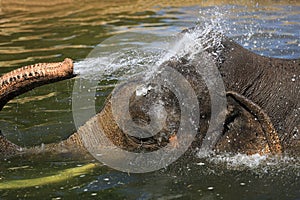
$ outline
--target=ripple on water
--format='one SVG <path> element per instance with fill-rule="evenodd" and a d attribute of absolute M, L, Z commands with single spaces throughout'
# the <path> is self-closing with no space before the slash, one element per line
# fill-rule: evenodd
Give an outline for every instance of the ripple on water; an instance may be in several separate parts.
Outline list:
<path fill-rule="evenodd" d="M 272 174 L 285 173 L 290 174 L 288 173 L 294 174 L 299 177 L 300 175 L 300 157 L 295 157 L 284 155 L 263 155 L 255 154 L 251 155 L 241 154 L 226 154 L 228 153 L 220 154 L 208 154 L 198 153 L 198 157 L 205 160 L 205 162 L 199 162 L 201 163 L 196 165 L 200 166 L 209 165 L 211 164 L 221 166 L 225 169 L 232 170 L 236 170 L 240 171 L 247 170 L 260 174 L 267 174 L 265 173 Z"/>

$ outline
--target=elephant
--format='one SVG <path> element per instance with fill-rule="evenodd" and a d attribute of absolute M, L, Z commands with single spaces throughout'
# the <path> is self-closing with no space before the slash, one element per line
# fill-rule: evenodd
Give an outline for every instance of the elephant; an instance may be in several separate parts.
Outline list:
<path fill-rule="evenodd" d="M 195 55 L 192 61 L 187 55 L 179 58 L 171 58 L 160 65 L 160 69 L 170 68 L 179 72 L 193 89 L 199 108 L 199 119 L 196 129 L 197 133 L 188 150 L 191 152 L 202 145 L 210 125 L 212 114 L 210 92 L 205 81 L 196 71 L 196 66 L 203 64 L 206 55 L 212 55 L 217 52 L 219 58 L 212 60 L 220 73 L 225 89 L 223 96 L 226 100 L 226 106 L 214 116 L 223 116 L 224 120 L 217 124 L 219 135 L 212 148 L 214 152 L 219 153 L 226 152 L 231 153 L 280 155 L 285 154 L 293 156 L 300 155 L 300 78 L 300 59 L 285 59 L 265 57 L 254 53 L 246 49 L 231 39 L 225 36 L 220 36 L 221 45 L 208 47 L 201 55 Z M 152 120 L 149 113 L 154 102 L 163 102 L 166 116 L 160 130 L 154 135 L 140 138 L 129 134 L 122 129 L 116 121 L 113 111 L 112 101 L 113 95 L 109 95 L 102 110 L 90 119 L 75 132 L 63 141 L 30 148 L 21 147 L 9 141 L 1 134 L 0 139 L 0 151 L 1 157 L 9 157 L 27 154 L 38 154 L 42 152 L 47 152 L 53 154 L 69 153 L 76 154 L 88 154 L 86 139 L 101 141 L 109 140 L 114 145 L 127 151 L 136 152 L 151 152 L 170 144 L 176 147 L 178 138 L 176 136 L 179 130 L 181 120 L 188 120 L 181 117 L 181 110 L 180 103 L 175 94 L 167 87 L 161 86 L 159 92 L 150 88 L 147 94 L 141 95 L 134 93 L 129 93 L 129 111 L 131 120 L 141 127 L 149 125 Z M 73 63 L 71 59 L 66 59 L 61 63 L 43 63 L 15 70 L 0 77 L 0 109 L 12 98 L 36 87 L 42 85 L 76 76 L 73 72 Z M 124 93 L 132 92 L 126 90 L 126 85 L 122 85 L 117 90 L 125 88 Z M 99 127 L 106 138 L 99 134 Z M 104 149 L 107 142 L 102 142 Z M 187 32 L 194 31 L 190 28 Z"/>

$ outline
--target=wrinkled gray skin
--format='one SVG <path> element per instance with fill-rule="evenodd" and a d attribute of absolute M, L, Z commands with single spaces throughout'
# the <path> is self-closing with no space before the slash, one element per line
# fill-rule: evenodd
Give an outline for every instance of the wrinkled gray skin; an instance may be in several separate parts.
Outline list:
<path fill-rule="evenodd" d="M 253 53 L 245 49 L 231 40 L 223 37 L 222 42 L 223 48 L 219 49 L 209 48 L 207 52 L 219 51 L 219 59 L 215 61 L 224 82 L 226 92 L 227 106 L 223 112 L 226 114 L 225 121 L 221 123 L 220 136 L 213 148 L 217 152 L 226 152 L 252 154 L 256 153 L 263 154 L 286 154 L 300 156 L 300 91 L 300 59 L 290 60 L 264 57 Z M 156 100 L 164 101 L 167 118 L 163 128 L 158 134 L 152 137 L 141 139 L 129 135 L 120 130 L 112 115 L 111 106 L 111 96 L 109 96 L 102 111 L 88 121 L 75 133 L 65 140 L 58 143 L 48 144 L 42 147 L 22 148 L 6 140 L 4 136 L 0 136 L 0 153 L 2 157 L 6 157 L 23 154 L 37 154 L 43 152 L 54 154 L 70 153 L 75 154 L 88 154 L 83 139 L 97 137 L 99 141 L 105 140 L 99 133 L 98 127 L 101 127 L 101 132 L 117 146 L 126 150 L 138 152 L 155 150 L 171 142 L 176 142 L 176 135 L 180 122 L 180 109 L 175 96 L 168 88 L 163 88 L 161 93 L 157 94 L 152 90 L 145 96 L 139 97 L 132 95 L 129 109 L 133 120 L 140 125 L 145 125 L 150 122 L 148 111 Z M 193 61 L 183 58 L 170 60 L 162 64 L 161 68 L 168 66 L 177 70 L 189 81 L 197 96 L 200 109 L 200 119 L 198 133 L 190 149 L 201 146 L 208 129 L 211 112 L 210 99 L 207 87 L 201 77 L 195 72 L 195 65 L 201 64 L 201 60 L 196 57 Z M 14 96 L 19 95 L 16 91 Z"/>
<path fill-rule="evenodd" d="M 244 49 L 240 46 L 227 40 L 224 44 L 226 50 L 223 52 L 224 62 L 218 66 L 222 75 L 227 91 L 233 91 L 243 96 L 260 107 L 270 119 L 278 135 L 281 147 L 283 152 L 287 152 L 291 154 L 300 155 L 300 120 L 299 116 L 300 112 L 300 59 L 290 60 L 270 58 L 257 55 Z"/>

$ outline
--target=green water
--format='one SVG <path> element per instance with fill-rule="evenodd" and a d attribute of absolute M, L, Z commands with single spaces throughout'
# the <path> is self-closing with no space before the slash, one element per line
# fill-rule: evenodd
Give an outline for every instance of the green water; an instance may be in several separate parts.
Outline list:
<path fill-rule="evenodd" d="M 60 61 L 69 56 L 76 62 L 84 60 L 95 47 L 109 37 L 128 31 L 154 34 L 157 38 L 177 33 L 186 28 L 194 26 L 197 20 L 221 17 L 220 25 L 225 34 L 235 39 L 244 46 L 262 55 L 284 58 L 300 58 L 300 4 L 296 1 L 217 1 L 213 3 L 206 1 L 189 1 L 185 3 L 178 1 L 77 1 L 68 0 L 47 2 L 33 1 L 20 3 L 12 0 L 0 1 L 0 74 L 25 65 L 41 62 Z M 276 164 L 272 163 L 256 166 L 227 166 L 225 162 L 217 162 L 213 160 L 194 158 L 187 160 L 179 160 L 166 169 L 146 174 L 129 174 L 120 172 L 101 165 L 82 175 L 55 183 L 22 189 L 0 190 L 0 199 L 69 199 L 74 198 L 115 199 L 279 199 L 300 199 L 300 164 L 296 161 L 280 161 Z M 61 140 L 76 131 L 72 113 L 72 94 L 74 80 L 68 80 L 34 89 L 10 102 L 0 113 L 0 129 L 7 138 L 22 146 L 32 146 Z M 18 180 L 48 176 L 62 170 L 91 162 L 93 161 L 76 158 L 53 158 L 40 156 L 27 159 L 18 158 L 0 161 L 0 181 Z M 99 109 L 112 88 L 102 87 L 98 94 Z M 110 80 L 103 80 L 100 86 L 110 85 Z"/>

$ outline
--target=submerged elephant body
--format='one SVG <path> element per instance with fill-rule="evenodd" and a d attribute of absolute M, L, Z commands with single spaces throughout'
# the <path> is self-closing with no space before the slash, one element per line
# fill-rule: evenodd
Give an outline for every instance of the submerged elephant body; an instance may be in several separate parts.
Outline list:
<path fill-rule="evenodd" d="M 218 123 L 220 134 L 213 147 L 214 151 L 252 154 L 256 153 L 265 154 L 276 154 L 287 153 L 296 156 L 300 155 L 300 122 L 299 118 L 300 112 L 300 60 L 289 60 L 263 57 L 247 50 L 229 39 L 222 37 L 222 49 L 219 53 L 220 60 L 214 61 L 222 77 L 225 88 L 225 94 L 223 94 L 227 101 L 227 106 L 216 115 L 224 115 L 224 120 Z M 45 145 L 42 149 L 38 147 L 25 149 L 11 143 L 2 136 L 0 138 L 1 156 L 11 156 L 17 154 L 43 152 L 47 151 L 52 153 L 71 152 L 87 153 L 88 137 L 92 145 L 97 140 L 97 144 L 106 148 L 109 140 L 113 145 L 129 151 L 140 152 L 154 151 L 171 143 L 176 146 L 176 137 L 182 120 L 189 120 L 181 117 L 180 103 L 175 94 L 167 87 L 161 86 L 159 93 L 151 88 L 148 93 L 140 96 L 133 93 L 130 98 L 129 110 L 132 120 L 140 126 L 147 126 L 151 121 L 150 111 L 154 102 L 162 102 L 166 113 L 166 118 L 161 130 L 154 136 L 143 138 L 134 137 L 121 130 L 116 121 L 112 111 L 111 94 L 108 98 L 102 111 L 88 121 L 67 139 L 58 143 Z M 180 72 L 189 83 L 195 92 L 200 109 L 199 114 L 199 123 L 197 129 L 197 134 L 191 147 L 200 147 L 209 129 L 212 115 L 210 93 L 204 80 L 195 72 L 195 66 L 202 63 L 202 58 L 196 58 L 192 61 L 184 57 L 177 59 L 171 59 L 160 66 L 161 70 L 167 66 Z M 18 84 L 23 88 L 33 80 Z M 0 83 L 4 82 L 7 75 L 0 77 Z M 13 96 L 18 95 L 18 88 L 15 88 Z M 206 51 L 210 53 L 215 50 L 211 48 Z M 64 78 L 71 78 L 70 73 Z M 69 70 L 73 68 L 69 62 Z M 56 78 L 52 76 L 48 82 Z M 62 74 L 58 69 L 57 74 Z M 4 89 L 9 91 L 8 86 Z M 37 80 L 41 76 L 36 76 Z"/>

